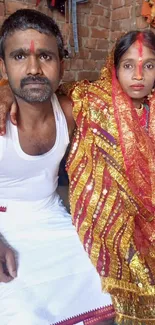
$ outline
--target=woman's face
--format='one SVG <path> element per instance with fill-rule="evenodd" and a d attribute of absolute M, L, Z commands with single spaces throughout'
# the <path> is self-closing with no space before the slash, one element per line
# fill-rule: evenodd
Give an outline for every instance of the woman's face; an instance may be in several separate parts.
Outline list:
<path fill-rule="evenodd" d="M 152 50 L 147 47 L 142 45 L 142 53 L 140 58 L 138 45 L 136 41 L 135 43 L 131 45 L 121 58 L 119 63 L 119 67 L 117 73 L 118 79 L 124 92 L 128 94 L 132 99 L 141 99 L 148 95 L 151 91 L 154 86 L 155 78 L 155 55 Z"/>

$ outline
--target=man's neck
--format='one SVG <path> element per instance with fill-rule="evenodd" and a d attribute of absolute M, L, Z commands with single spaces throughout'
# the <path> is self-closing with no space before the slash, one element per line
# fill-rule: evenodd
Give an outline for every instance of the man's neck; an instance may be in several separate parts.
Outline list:
<path fill-rule="evenodd" d="M 38 128 L 41 124 L 45 123 L 48 118 L 53 115 L 53 110 L 52 105 L 50 100 L 47 101 L 42 103 L 28 103 L 18 98 L 17 101 L 19 110 L 18 111 L 18 126 L 19 128 L 30 129 L 36 128 L 38 125 Z"/>

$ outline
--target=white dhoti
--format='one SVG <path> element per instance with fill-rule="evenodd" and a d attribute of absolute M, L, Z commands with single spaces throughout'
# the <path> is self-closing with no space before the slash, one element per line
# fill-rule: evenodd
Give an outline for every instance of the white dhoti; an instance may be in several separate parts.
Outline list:
<path fill-rule="evenodd" d="M 0 232 L 5 239 L 15 252 L 17 258 L 18 270 L 18 275 L 11 283 L 0 283 L 0 325 L 48 325 L 57 323 L 64 324 L 76 324 L 90 318 L 92 320 L 91 324 L 95 324 L 95 319 L 107 319 L 113 317 L 114 313 L 111 300 L 110 295 L 101 292 L 101 285 L 99 277 L 95 269 L 91 263 L 80 242 L 70 216 L 60 202 L 57 196 L 53 200 L 52 205 L 50 201 L 46 206 L 40 201 L 27 203 L 10 201 L 6 202 L 2 202 L 2 206 L 6 206 L 6 212 L 0 212 Z"/>

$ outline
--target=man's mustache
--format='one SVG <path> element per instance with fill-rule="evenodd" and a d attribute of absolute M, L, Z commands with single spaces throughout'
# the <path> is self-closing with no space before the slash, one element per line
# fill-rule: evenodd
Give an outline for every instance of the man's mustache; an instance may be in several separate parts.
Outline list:
<path fill-rule="evenodd" d="M 34 76 L 28 76 L 30 77 L 23 78 L 20 83 L 22 89 L 25 85 L 30 84 L 34 84 L 32 83 L 36 84 L 36 83 L 49 85 L 51 88 L 50 80 L 49 82 L 48 78 L 44 77 Z"/>

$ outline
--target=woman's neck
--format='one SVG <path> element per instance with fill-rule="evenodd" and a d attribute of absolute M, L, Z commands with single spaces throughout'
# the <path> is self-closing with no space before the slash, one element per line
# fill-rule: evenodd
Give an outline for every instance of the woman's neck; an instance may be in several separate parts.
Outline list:
<path fill-rule="evenodd" d="M 140 99 L 132 99 L 133 105 L 135 108 L 140 109 L 142 104 L 144 103 L 144 98 Z"/>

